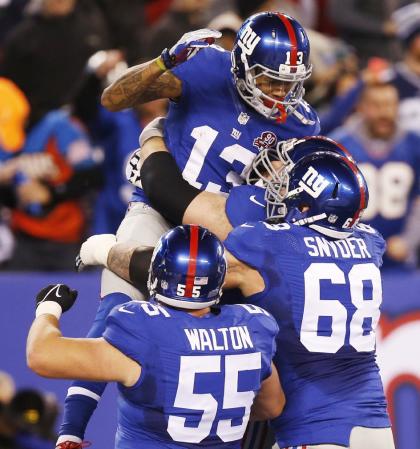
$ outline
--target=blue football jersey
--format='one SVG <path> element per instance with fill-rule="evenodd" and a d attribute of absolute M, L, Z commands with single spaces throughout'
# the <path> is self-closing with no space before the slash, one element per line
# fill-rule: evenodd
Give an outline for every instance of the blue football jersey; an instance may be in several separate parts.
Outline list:
<path fill-rule="evenodd" d="M 249 221 L 261 221 L 266 219 L 266 212 L 265 189 L 254 185 L 242 185 L 233 188 L 230 193 L 226 201 L 225 211 L 231 225 L 235 227 Z"/>
<path fill-rule="evenodd" d="M 133 301 L 114 308 L 107 320 L 107 326 L 103 336 L 109 343 L 142 365 L 141 377 L 131 389 L 119 385 L 118 426 L 115 445 L 119 449 L 132 449 L 142 447 L 150 449 L 167 448 L 194 448 L 198 443 L 205 448 L 238 448 L 247 424 L 251 405 L 262 381 L 271 374 L 271 361 L 275 351 L 275 337 L 279 329 L 272 316 L 260 308 L 250 305 L 223 306 L 200 318 L 178 310 L 152 302 Z"/>
<path fill-rule="evenodd" d="M 164 136 L 165 142 L 169 150 L 174 157 L 185 179 L 192 185 L 202 190 L 217 192 L 228 193 L 232 187 L 243 183 L 245 173 L 255 156 L 261 149 L 274 146 L 280 140 L 318 134 L 320 129 L 319 121 L 316 112 L 303 100 L 294 113 L 288 116 L 285 123 L 277 123 L 264 117 L 241 100 L 234 84 L 231 72 L 230 52 L 215 46 L 203 49 L 195 56 L 172 70 L 173 74 L 182 81 L 182 97 L 176 102 L 171 102 L 165 125 Z M 142 191 L 138 189 L 134 197 L 137 201 L 147 201 Z"/>
<path fill-rule="evenodd" d="M 272 424 L 280 448 L 298 445 L 328 443 L 348 446 L 351 429 L 355 426 L 374 427 L 389 427 L 386 402 L 375 356 L 375 330 L 379 319 L 382 297 L 380 268 L 385 243 L 378 233 L 367 225 L 359 225 L 353 235 L 347 239 L 337 240 L 326 237 L 307 227 L 260 222 L 242 225 L 231 232 L 225 242 L 226 248 L 236 257 L 259 271 L 264 279 L 266 288 L 263 292 L 246 298 L 246 301 L 266 309 L 274 316 L 280 328 L 277 340 L 277 351 L 274 361 L 279 373 L 286 399 L 285 411 Z"/>
<path fill-rule="evenodd" d="M 372 156 L 364 146 L 363 142 L 353 134 L 342 128 L 333 134 L 333 138 L 345 146 L 357 162 L 359 167 L 366 179 L 369 190 L 369 206 L 363 214 L 362 220 L 380 231 L 385 239 L 393 235 L 397 235 L 403 231 L 413 200 L 419 195 L 420 169 L 420 136 L 410 132 L 404 133 L 391 147 L 388 154 L 380 158 Z"/>

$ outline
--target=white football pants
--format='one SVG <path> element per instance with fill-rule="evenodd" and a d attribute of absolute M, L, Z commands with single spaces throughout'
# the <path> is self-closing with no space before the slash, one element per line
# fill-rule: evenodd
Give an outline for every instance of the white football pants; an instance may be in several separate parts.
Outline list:
<path fill-rule="evenodd" d="M 353 428 L 350 437 L 350 442 L 349 449 L 395 449 L 393 437 L 391 428 L 367 428 L 358 426 Z M 332 444 L 323 444 L 319 445 L 293 446 L 293 449 L 343 449 L 343 446 Z M 279 449 L 276 444 L 272 449 Z M 282 448 L 286 449 L 290 448 Z"/>
<path fill-rule="evenodd" d="M 154 247 L 160 236 L 170 229 L 169 225 L 163 217 L 155 210 L 151 207 L 141 202 L 130 203 L 128 211 L 119 227 L 116 235 L 119 242 L 132 242 L 144 247 Z M 111 293 L 120 292 L 127 294 L 131 299 L 144 299 L 141 293 L 133 286 L 109 270 L 105 268 L 102 272 L 101 285 L 101 298 Z"/>

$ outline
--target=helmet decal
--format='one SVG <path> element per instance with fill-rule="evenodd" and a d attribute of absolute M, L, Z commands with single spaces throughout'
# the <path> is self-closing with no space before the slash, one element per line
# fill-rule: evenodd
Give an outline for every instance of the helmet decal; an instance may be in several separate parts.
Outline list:
<path fill-rule="evenodd" d="M 252 30 L 251 26 L 246 26 L 240 34 L 239 41 L 238 39 L 238 44 L 246 55 L 251 56 L 257 44 L 260 42 L 261 38 Z"/>
<path fill-rule="evenodd" d="M 311 166 L 309 166 L 307 171 L 299 182 L 299 186 L 314 198 L 318 198 L 319 196 L 328 185 L 328 181 Z"/>

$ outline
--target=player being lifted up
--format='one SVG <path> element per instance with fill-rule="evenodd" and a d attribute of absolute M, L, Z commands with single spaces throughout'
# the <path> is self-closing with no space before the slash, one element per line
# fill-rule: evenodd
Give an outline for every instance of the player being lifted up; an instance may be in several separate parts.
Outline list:
<path fill-rule="evenodd" d="M 196 225 L 177 227 L 161 237 L 153 254 L 150 270 L 149 286 L 151 301 L 131 301 L 125 294 L 120 294 L 123 305 L 115 307 L 109 316 L 103 338 L 91 339 L 71 339 L 62 337 L 58 327 L 58 317 L 74 303 L 77 293 L 60 284 L 47 286 L 38 294 L 36 318 L 28 335 L 28 365 L 42 376 L 61 378 L 79 378 L 119 382 L 119 418 L 116 442 L 116 449 L 131 449 L 142 447 L 149 449 L 206 447 L 238 449 L 250 416 L 257 420 L 278 416 L 285 404 L 276 370 L 272 365 L 278 328 L 274 318 L 261 308 L 250 305 L 238 305 L 214 307 L 219 301 L 226 272 L 226 263 L 223 246 L 219 239 L 207 230 Z"/>
<path fill-rule="evenodd" d="M 393 449 L 394 445 L 383 389 L 375 356 L 375 331 L 379 319 L 382 291 L 380 269 L 384 247 L 383 238 L 373 228 L 357 224 L 368 203 L 368 193 L 365 180 L 355 164 L 340 154 L 327 151 L 316 151 L 295 162 L 291 171 L 286 166 L 278 177 L 284 181 L 277 185 L 278 201 L 283 210 L 284 221 L 247 223 L 234 229 L 224 242 L 228 258 L 227 287 L 240 287 L 246 302 L 262 306 L 275 317 L 280 329 L 277 339 L 277 351 L 274 361 L 279 373 L 287 402 L 282 415 L 271 423 L 280 449 L 293 446 L 317 449 L 338 449 L 343 446 L 353 449 Z M 137 281 L 131 274 L 148 252 L 111 241 L 107 236 L 93 236 L 82 247 L 81 255 L 84 263 L 103 264 L 123 275 L 122 256 L 131 255 L 124 272 L 128 280 Z M 202 210 L 208 202 L 208 192 L 197 192 L 191 203 L 170 218 L 180 217 L 197 222 L 202 221 Z M 97 251 L 108 240 L 107 253 Z M 166 190 L 166 203 L 170 202 L 170 189 Z M 173 211 L 170 207 L 166 209 L 162 198 L 162 209 Z M 184 189 L 194 189 L 185 182 Z M 214 232 L 219 226 L 214 222 Z"/>
<path fill-rule="evenodd" d="M 265 12 L 253 16 L 245 21 L 238 33 L 232 54 L 212 45 L 219 33 L 211 30 L 194 31 L 183 36 L 170 50 L 165 49 L 159 57 L 144 64 L 130 68 L 123 76 L 105 90 L 102 100 L 105 107 L 115 111 L 160 98 L 171 98 L 165 130 L 165 141 L 185 179 L 199 189 L 227 194 L 233 186 L 243 183 L 244 177 L 253 159 L 263 148 L 272 147 L 280 140 L 318 134 L 320 126 L 316 113 L 303 99 L 303 82 L 311 75 L 310 46 L 304 29 L 295 19 L 281 13 Z M 117 232 L 118 241 L 136 242 L 140 245 L 153 247 L 160 236 L 169 229 L 169 224 L 151 205 L 142 189 L 137 188 L 127 214 Z M 63 424 L 60 429 L 60 442 L 69 434 L 74 441 L 80 441 L 83 437 L 87 421 L 101 396 L 105 385 L 88 386 L 77 381 L 70 387 L 64 410 Z M 142 298 L 137 289 L 105 268 L 101 283 L 101 296 L 106 299 L 100 304 L 98 313 L 103 315 L 114 306 L 112 293 L 123 292 L 134 298 Z M 139 177 L 135 155 L 129 177 L 135 182 Z M 88 336 L 101 336 L 103 329 L 94 324 Z"/>
<path fill-rule="evenodd" d="M 201 30 L 188 33 L 169 50 L 165 49 L 160 57 L 141 65 L 133 67 L 104 91 L 102 100 L 104 105 L 112 110 L 117 110 L 159 98 L 171 98 L 170 105 L 164 131 L 165 142 L 187 181 L 198 189 L 227 194 L 233 186 L 244 183 L 244 176 L 256 155 L 265 147 L 274 147 L 277 141 L 319 133 L 319 122 L 316 114 L 303 99 L 303 82 L 311 75 L 310 45 L 303 27 L 292 18 L 283 14 L 269 12 L 257 14 L 246 20 L 238 33 L 232 54 L 211 44 L 220 33 L 210 30 Z M 139 187 L 133 197 L 130 209 L 117 234 L 120 241 L 135 241 L 152 247 L 169 225 L 150 206 L 147 196 Z M 113 291 L 125 291 L 133 295 L 139 294 L 105 271 L 102 282 L 102 297 Z M 138 177 L 138 172 L 135 165 L 130 176 L 133 181 Z"/>

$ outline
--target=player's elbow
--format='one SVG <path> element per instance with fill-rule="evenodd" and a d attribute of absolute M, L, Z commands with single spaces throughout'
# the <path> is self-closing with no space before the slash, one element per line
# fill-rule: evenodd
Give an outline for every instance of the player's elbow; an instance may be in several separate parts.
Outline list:
<path fill-rule="evenodd" d="M 270 400 L 265 400 L 263 403 L 259 401 L 254 402 L 253 406 L 251 410 L 251 421 L 257 421 L 270 420 L 275 418 L 279 416 L 282 412 L 285 404 L 284 397 L 274 397 Z"/>
<path fill-rule="evenodd" d="M 269 419 L 273 419 L 279 416 L 282 412 L 284 408 L 285 402 L 283 398 L 273 398 L 273 400 L 264 407 L 262 411 L 261 411 L 264 416 L 263 418 L 264 420 Z"/>
<path fill-rule="evenodd" d="M 37 351 L 33 345 L 30 347 L 28 347 L 26 356 L 27 366 L 33 371 L 37 374 L 44 377 L 48 377 L 48 362 L 47 358 L 41 351 Z"/>
<path fill-rule="evenodd" d="M 273 419 L 279 416 L 283 411 L 285 404 L 285 400 L 283 399 L 282 401 L 279 397 L 278 400 L 274 401 L 268 412 L 269 416 L 268 415 L 267 419 Z"/>
<path fill-rule="evenodd" d="M 111 112 L 116 112 L 120 110 L 121 108 L 117 105 L 112 102 L 111 98 L 111 94 L 110 90 L 111 86 L 110 86 L 104 90 L 101 96 L 101 105 Z"/>
<path fill-rule="evenodd" d="M 51 368 L 51 357 L 38 345 L 31 343 L 29 343 L 27 347 L 26 356 L 27 366 L 33 371 L 37 374 L 44 377 L 52 377 Z"/>

